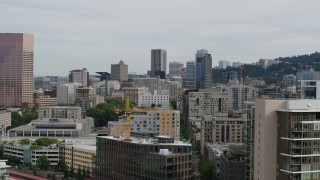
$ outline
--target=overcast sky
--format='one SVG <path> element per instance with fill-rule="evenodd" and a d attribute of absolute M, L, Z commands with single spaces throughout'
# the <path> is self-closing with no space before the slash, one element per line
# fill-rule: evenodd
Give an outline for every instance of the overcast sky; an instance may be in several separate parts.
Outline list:
<path fill-rule="evenodd" d="M 0 26 L 1 32 L 18 32 L 31 33 L 35 35 L 35 75 L 67 75 L 69 70 L 86 67 L 91 74 L 97 71 L 110 71 L 110 64 L 118 63 L 122 59 L 129 67 L 129 72 L 144 73 L 150 69 L 150 48 L 166 49 L 168 62 L 175 61 L 184 62 L 194 60 L 196 51 L 205 48 L 213 55 L 213 66 L 217 66 L 219 60 L 224 60 L 246 62 L 254 62 L 261 58 L 272 58 L 312 53 L 319 50 L 320 38 L 320 17 L 319 13 L 320 1 L 314 0 L 212 0 L 98 0 L 0 0 L 0 13 L 1 19 Z"/>

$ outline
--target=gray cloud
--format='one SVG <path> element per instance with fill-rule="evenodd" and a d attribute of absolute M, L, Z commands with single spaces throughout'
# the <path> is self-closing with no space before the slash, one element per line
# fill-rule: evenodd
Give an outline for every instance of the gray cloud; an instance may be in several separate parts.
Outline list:
<path fill-rule="evenodd" d="M 1 22 L 0 27 L 3 32 L 19 32 L 34 33 L 36 50 L 35 59 L 35 75 L 42 75 L 51 74 L 66 75 L 70 69 L 87 67 L 90 72 L 110 70 L 110 63 L 116 63 L 122 58 L 129 66 L 129 71 L 144 73 L 150 68 L 150 48 L 163 48 L 168 50 L 168 61 L 182 61 L 193 60 L 197 49 L 206 48 L 213 56 L 215 66 L 219 60 L 226 59 L 232 61 L 252 62 L 262 58 L 275 58 L 279 56 L 286 56 L 316 52 L 320 37 L 319 32 L 320 27 L 319 23 L 318 9 L 320 2 L 316 0 L 301 1 L 297 0 L 266 0 L 262 1 L 246 0 L 230 0 L 226 1 L 212 0 L 164 0 L 160 1 L 140 0 L 110 0 L 106 1 L 100 0 L 91 1 L 79 0 L 58 0 L 54 1 L 44 0 L 28 0 L 24 1 L 12 0 L 3 0 L 0 7 Z"/>

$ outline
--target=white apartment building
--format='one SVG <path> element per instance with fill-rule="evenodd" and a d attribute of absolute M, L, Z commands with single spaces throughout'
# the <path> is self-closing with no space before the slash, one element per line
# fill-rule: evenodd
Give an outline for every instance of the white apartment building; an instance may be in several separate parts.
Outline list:
<path fill-rule="evenodd" d="M 74 104 L 76 99 L 76 89 L 82 84 L 78 83 L 67 83 L 69 84 L 65 84 L 57 86 L 57 103 L 60 104 Z"/>
<path fill-rule="evenodd" d="M 189 117 L 198 117 L 206 115 L 211 115 L 217 117 L 228 117 L 228 97 L 227 93 L 214 89 L 199 89 L 199 92 L 190 92 L 189 95 Z"/>
<path fill-rule="evenodd" d="M 120 82 L 116 80 L 108 80 L 106 83 L 106 95 L 109 96 L 116 90 L 120 90 L 121 86 Z"/>
<path fill-rule="evenodd" d="M 45 119 L 66 119 L 81 120 L 81 109 L 80 107 L 70 106 L 51 106 L 47 107 L 43 107 L 39 108 L 38 112 L 38 116 L 40 120 Z"/>
<path fill-rule="evenodd" d="M 231 62 L 226 60 L 221 60 L 223 61 L 219 61 L 219 68 L 222 69 L 226 69 L 226 68 L 231 66 Z"/>
<path fill-rule="evenodd" d="M 157 106 L 157 105 L 161 105 L 162 108 L 169 108 L 170 106 L 169 95 L 158 95 L 156 91 L 152 94 L 148 92 L 138 96 L 138 102 L 137 106 L 140 107 L 151 107 L 152 105 L 153 104 Z"/>
<path fill-rule="evenodd" d="M 7 112 L 4 110 L 2 111 L 0 111 L 0 128 L 3 130 L 7 128 L 9 126 L 11 126 L 11 112 Z"/>
<path fill-rule="evenodd" d="M 258 96 L 256 88 L 251 86 L 244 86 L 240 84 L 234 84 L 226 87 L 226 91 L 228 95 L 228 110 L 239 110 L 243 108 L 243 104 L 245 101 L 249 101 L 252 100 Z"/>
<path fill-rule="evenodd" d="M 298 80 L 297 85 L 297 92 L 301 94 L 300 95 L 301 99 L 320 99 L 320 80 Z"/>

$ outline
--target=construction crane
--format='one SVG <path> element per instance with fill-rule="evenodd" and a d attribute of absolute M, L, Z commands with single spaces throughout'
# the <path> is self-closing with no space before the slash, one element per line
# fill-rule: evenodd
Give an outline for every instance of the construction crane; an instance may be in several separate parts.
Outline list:
<path fill-rule="evenodd" d="M 145 113 L 151 110 L 149 109 L 131 109 L 130 106 L 130 102 L 128 96 L 125 100 L 125 113 L 123 117 L 124 117 L 125 122 L 124 127 L 124 131 L 125 141 L 131 141 L 130 137 L 131 131 L 131 124 L 130 126 L 131 118 L 131 114 L 134 113 Z M 116 114 L 119 114 L 120 110 L 121 109 L 115 109 L 112 111 Z"/>

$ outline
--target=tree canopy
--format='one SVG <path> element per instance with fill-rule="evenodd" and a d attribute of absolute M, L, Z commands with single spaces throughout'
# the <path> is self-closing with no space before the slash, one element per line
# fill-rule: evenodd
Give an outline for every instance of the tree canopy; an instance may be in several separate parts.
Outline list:
<path fill-rule="evenodd" d="M 37 165 L 40 170 L 48 170 L 50 166 L 50 163 L 47 156 L 43 155 L 41 156 L 39 156 L 37 160 Z"/>
<path fill-rule="evenodd" d="M 118 115 L 116 115 L 113 111 L 114 109 L 118 109 L 123 110 L 120 112 L 120 116 L 125 107 L 125 106 L 124 102 L 115 100 L 116 99 L 111 99 L 113 100 L 109 100 L 104 103 L 99 104 L 94 108 L 92 108 L 88 109 L 86 113 L 88 117 L 93 117 L 95 122 L 95 126 L 98 127 L 106 126 L 108 123 L 108 121 L 114 121 L 118 120 Z M 131 108 L 137 105 L 135 103 L 131 102 L 130 105 Z"/>

